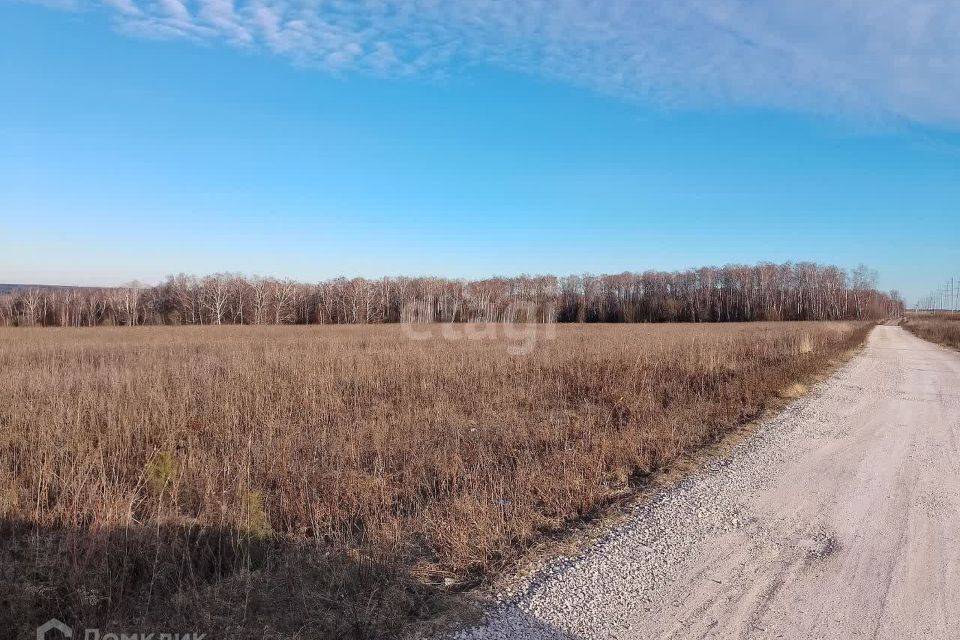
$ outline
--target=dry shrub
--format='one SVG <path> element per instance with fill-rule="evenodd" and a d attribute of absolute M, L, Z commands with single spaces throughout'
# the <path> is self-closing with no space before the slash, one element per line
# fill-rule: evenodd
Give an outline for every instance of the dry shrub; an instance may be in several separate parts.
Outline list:
<path fill-rule="evenodd" d="M 793 383 L 782 389 L 779 394 L 781 398 L 790 399 L 799 398 L 807 393 L 809 389 L 807 385 L 800 383 Z"/>
<path fill-rule="evenodd" d="M 919 337 L 929 341 L 936 342 L 954 348 L 960 349 L 960 313 L 954 312 L 942 312 L 910 315 L 901 325 Z"/>
<path fill-rule="evenodd" d="M 211 327 L 0 330 L 0 477 L 3 532 L 0 623 L 23 629 L 53 615 L 88 626 L 170 624 L 221 635 L 374 637 L 395 634 L 407 620 L 431 616 L 445 606 L 445 578 L 466 586 L 505 567 L 540 536 L 596 511 L 618 490 L 761 413 L 771 398 L 863 340 L 870 324 L 841 322 L 707 325 L 577 325 L 556 327 L 556 339 L 539 341 L 529 355 L 512 355 L 507 340 L 407 340 L 398 327 Z"/>

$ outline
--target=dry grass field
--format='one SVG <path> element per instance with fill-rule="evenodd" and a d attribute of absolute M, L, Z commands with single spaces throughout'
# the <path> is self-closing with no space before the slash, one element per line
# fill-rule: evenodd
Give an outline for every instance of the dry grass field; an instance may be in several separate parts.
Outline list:
<path fill-rule="evenodd" d="M 913 314 L 909 316 L 902 326 L 921 338 L 955 348 L 960 350 L 960 313 L 942 312 L 944 313 L 933 313 Z"/>
<path fill-rule="evenodd" d="M 442 613 L 452 594 L 511 565 L 531 544 L 602 507 L 682 454 L 759 415 L 769 403 L 861 342 L 872 325 L 863 322 L 686 325 L 567 325 L 555 327 L 555 340 L 539 339 L 529 354 L 515 355 L 515 339 L 409 340 L 398 326 L 168 327 L 67 329 L 0 329 L 0 627 L 26 633 L 51 616 L 90 627 L 208 632 L 208 637 L 389 637 L 411 620 Z"/>

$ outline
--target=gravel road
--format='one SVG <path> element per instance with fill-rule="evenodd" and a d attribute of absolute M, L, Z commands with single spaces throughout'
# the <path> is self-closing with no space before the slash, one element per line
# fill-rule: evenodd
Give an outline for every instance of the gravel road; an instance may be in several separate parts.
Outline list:
<path fill-rule="evenodd" d="M 495 607 L 480 626 L 453 634 L 457 640 L 515 638 L 538 640 L 613 638 L 960 638 L 960 354 L 918 339 L 896 326 L 879 326 L 873 331 L 863 352 L 736 447 L 730 456 L 719 459 L 640 506 L 578 557 L 558 560 L 531 577 L 520 591 Z"/>

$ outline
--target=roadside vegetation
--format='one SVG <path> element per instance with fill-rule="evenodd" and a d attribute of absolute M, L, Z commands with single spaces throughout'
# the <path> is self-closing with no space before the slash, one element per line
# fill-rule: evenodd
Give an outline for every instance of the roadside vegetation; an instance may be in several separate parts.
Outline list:
<path fill-rule="evenodd" d="M 921 338 L 960 350 L 960 312 L 937 312 L 935 313 L 924 313 L 910 314 L 902 324 L 904 328 Z"/>
<path fill-rule="evenodd" d="M 400 326 L 328 327 L 160 327 L 72 329 L 0 329 L 0 626 L 25 635 L 49 617 L 103 630 L 205 631 L 209 636 L 383 638 L 459 605 L 455 594 L 508 568 L 533 545 L 611 503 L 684 455 L 760 415 L 776 398 L 796 395 L 797 386 L 861 343 L 872 325 L 865 322 L 561 325 L 538 336 L 521 355 L 510 347 L 521 339 L 502 330 L 471 339 L 465 332 L 412 340 Z"/>

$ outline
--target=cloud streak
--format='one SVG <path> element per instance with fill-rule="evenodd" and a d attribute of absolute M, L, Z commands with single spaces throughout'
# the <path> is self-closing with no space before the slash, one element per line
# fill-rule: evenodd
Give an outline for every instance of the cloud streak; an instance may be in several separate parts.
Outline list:
<path fill-rule="evenodd" d="M 91 6 L 110 16 L 123 33 L 152 38 L 186 38 L 266 51 L 329 72 L 357 72 L 394 76 L 459 74 L 474 64 L 490 65 L 556 79 L 603 92 L 659 105 L 687 107 L 722 106 L 771 107 L 880 118 L 901 118 L 929 124 L 959 123 L 960 115 L 960 6 L 949 0 L 599 0 L 106 0 Z"/>

